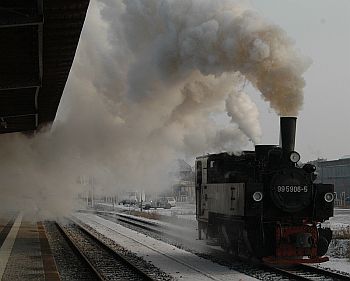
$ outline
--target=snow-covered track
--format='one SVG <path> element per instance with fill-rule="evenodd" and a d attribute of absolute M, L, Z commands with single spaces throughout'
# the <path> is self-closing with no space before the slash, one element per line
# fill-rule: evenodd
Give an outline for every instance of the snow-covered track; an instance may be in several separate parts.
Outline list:
<path fill-rule="evenodd" d="M 57 224 L 58 227 L 74 249 L 80 256 L 90 267 L 95 273 L 98 280 L 108 281 L 111 280 L 155 280 L 146 273 L 138 268 L 136 264 L 129 260 L 124 258 L 124 257 L 113 250 L 97 238 L 84 228 L 77 224 L 71 223 L 72 224 L 63 225 Z"/>
<path fill-rule="evenodd" d="M 350 277 L 344 273 L 332 271 L 316 267 L 301 264 L 290 268 L 282 268 L 284 269 L 263 264 L 254 264 L 243 261 L 236 261 L 232 262 L 232 256 L 218 250 L 211 250 L 211 255 L 205 257 L 214 261 L 227 266 L 242 273 L 243 273 L 261 280 L 324 280 L 330 280 L 334 281 L 339 280 L 350 280 Z M 161 224 L 145 219 L 125 214 L 105 211 L 98 211 L 97 214 L 107 218 L 113 218 L 124 223 L 140 229 L 146 230 L 148 233 L 152 232 L 158 235 L 162 235 L 167 237 L 176 239 L 176 236 L 171 229 Z"/>

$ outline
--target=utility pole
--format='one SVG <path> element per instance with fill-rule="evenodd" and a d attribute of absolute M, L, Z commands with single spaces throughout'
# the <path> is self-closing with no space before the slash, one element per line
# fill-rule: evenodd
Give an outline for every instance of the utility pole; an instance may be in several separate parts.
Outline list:
<path fill-rule="evenodd" d="M 92 188 L 91 193 L 91 207 L 94 208 L 94 178 L 92 175 L 91 180 L 91 190 Z"/>
<path fill-rule="evenodd" d="M 142 202 L 143 204 L 143 200 L 142 191 L 141 194 L 141 208 L 140 206 L 141 212 L 143 211 L 143 207 Z"/>

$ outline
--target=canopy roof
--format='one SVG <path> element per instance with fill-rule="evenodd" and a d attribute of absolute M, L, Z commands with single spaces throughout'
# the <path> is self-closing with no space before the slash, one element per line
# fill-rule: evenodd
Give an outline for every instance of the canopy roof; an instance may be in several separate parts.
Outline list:
<path fill-rule="evenodd" d="M 0 133 L 6 133 L 24 131 L 35 131 L 38 127 L 53 121 L 70 71 L 90 0 L 2 0 L 0 4 L 0 36 L 1 40 L 0 49 Z"/>

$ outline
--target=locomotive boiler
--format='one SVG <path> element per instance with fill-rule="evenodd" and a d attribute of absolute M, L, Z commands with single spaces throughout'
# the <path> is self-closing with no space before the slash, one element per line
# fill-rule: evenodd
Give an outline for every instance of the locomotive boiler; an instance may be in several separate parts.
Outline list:
<path fill-rule="evenodd" d="M 225 153 L 205 155 L 196 158 L 196 213 L 199 239 L 205 238 L 220 244 L 224 249 L 238 256 L 253 257 L 272 263 L 315 263 L 327 261 L 326 253 L 333 234 L 330 229 L 321 227 L 321 223 L 333 216 L 334 202 L 334 186 L 330 184 L 314 184 L 316 177 L 315 168 L 312 164 L 298 165 L 300 156 L 294 149 L 295 143 L 296 117 L 280 117 L 280 139 L 281 145 L 255 145 L 255 151 L 244 151 L 239 155 Z"/>

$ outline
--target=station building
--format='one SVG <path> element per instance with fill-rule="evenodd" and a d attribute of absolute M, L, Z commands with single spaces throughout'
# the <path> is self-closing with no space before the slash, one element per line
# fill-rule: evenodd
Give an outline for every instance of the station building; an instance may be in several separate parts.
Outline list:
<path fill-rule="evenodd" d="M 317 169 L 316 171 L 318 175 L 316 182 L 318 182 L 334 184 L 336 195 L 336 202 L 335 200 L 336 205 L 341 206 L 350 205 L 350 156 L 343 156 L 341 159 L 328 161 L 324 159 L 319 159 L 313 162 L 314 165 L 316 165 Z"/>

